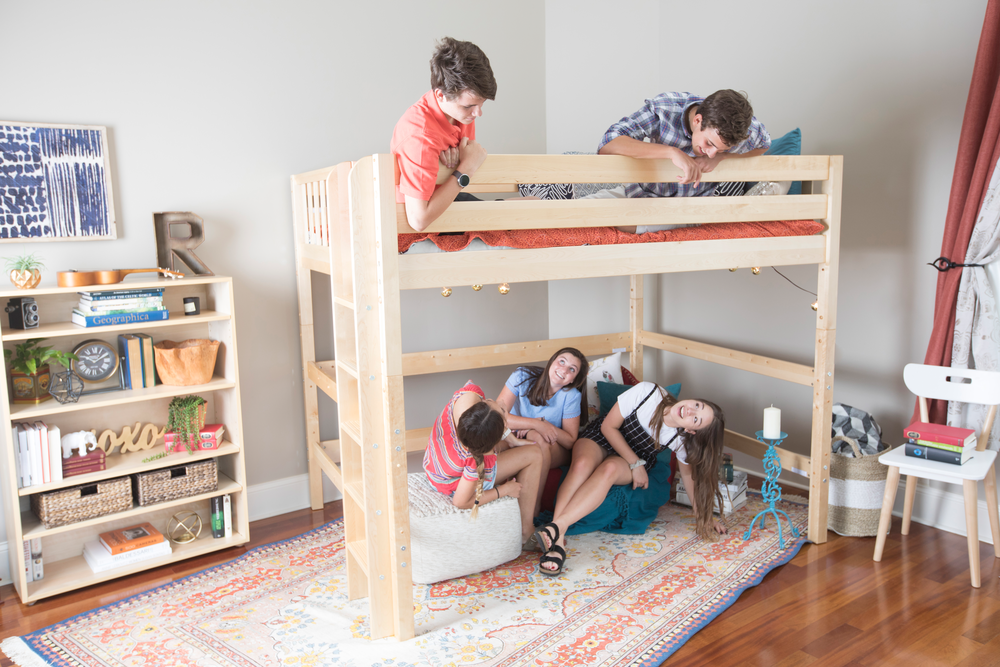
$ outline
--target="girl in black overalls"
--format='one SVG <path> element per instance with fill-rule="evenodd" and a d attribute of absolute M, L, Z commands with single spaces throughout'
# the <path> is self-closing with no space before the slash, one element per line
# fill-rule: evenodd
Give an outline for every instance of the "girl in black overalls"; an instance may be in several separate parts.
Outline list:
<path fill-rule="evenodd" d="M 561 573 L 565 559 L 565 531 L 600 505 L 613 485 L 632 484 L 633 488 L 646 488 L 649 482 L 647 472 L 657 465 L 657 456 L 667 448 L 676 453 L 686 489 L 690 489 L 698 533 L 707 539 L 715 539 L 715 533 L 726 533 L 725 526 L 711 517 L 717 491 L 717 471 L 721 463 L 725 416 L 715 403 L 701 399 L 679 401 L 654 383 L 643 382 L 623 393 L 605 417 L 589 424 L 573 447 L 570 468 L 558 491 L 553 520 L 535 533 L 535 538 L 546 552 L 540 560 L 540 572 L 552 576 Z M 665 453 L 663 465 L 669 465 L 669 453 Z"/>

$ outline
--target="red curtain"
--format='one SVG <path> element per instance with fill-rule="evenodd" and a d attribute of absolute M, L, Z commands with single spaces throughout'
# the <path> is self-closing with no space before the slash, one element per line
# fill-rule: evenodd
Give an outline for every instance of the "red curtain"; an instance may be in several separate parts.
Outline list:
<path fill-rule="evenodd" d="M 1000 155 L 1000 0 L 989 0 L 977 54 L 961 131 L 940 256 L 957 263 L 964 263 L 969 242 L 987 187 Z M 924 364 L 951 366 L 956 304 L 962 268 L 955 268 L 938 273 L 933 329 L 925 358 Z M 931 422 L 945 423 L 947 401 L 932 401 L 930 407 Z M 914 409 L 914 420 L 919 419 L 919 408 Z"/>

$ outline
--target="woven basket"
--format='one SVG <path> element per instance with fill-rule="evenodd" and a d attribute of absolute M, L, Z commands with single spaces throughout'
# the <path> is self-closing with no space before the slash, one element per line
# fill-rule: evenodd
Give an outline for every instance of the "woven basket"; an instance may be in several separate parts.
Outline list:
<path fill-rule="evenodd" d="M 31 509 L 47 529 L 127 510 L 132 508 L 132 486 L 130 477 L 121 477 L 29 496 Z"/>
<path fill-rule="evenodd" d="M 877 455 L 863 456 L 856 442 L 851 438 L 836 435 L 830 443 L 840 440 L 850 444 L 855 454 L 854 458 L 833 452 L 831 456 L 829 501 L 828 510 L 828 528 L 841 535 L 850 536 L 873 536 L 877 535 L 888 467 L 879 462 Z"/>
<path fill-rule="evenodd" d="M 135 497 L 139 505 L 144 506 L 214 491 L 218 488 L 217 466 L 214 458 L 189 464 L 134 475 L 135 481 L 134 487 Z"/>

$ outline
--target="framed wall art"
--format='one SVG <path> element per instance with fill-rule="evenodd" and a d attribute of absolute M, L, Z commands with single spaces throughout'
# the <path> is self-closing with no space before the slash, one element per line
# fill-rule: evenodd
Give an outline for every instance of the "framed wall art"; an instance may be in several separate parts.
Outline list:
<path fill-rule="evenodd" d="M 98 126 L 27 123 L 0 121 L 0 242 L 91 240 L 109 240 L 117 237 L 114 211 L 109 154 L 106 127 Z"/>

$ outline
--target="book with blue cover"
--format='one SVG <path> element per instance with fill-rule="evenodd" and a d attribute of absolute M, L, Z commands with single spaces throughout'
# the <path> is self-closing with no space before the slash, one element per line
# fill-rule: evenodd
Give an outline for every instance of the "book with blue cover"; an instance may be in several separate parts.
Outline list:
<path fill-rule="evenodd" d="M 74 308 L 71 318 L 72 323 L 84 327 L 91 327 L 138 323 L 165 320 L 169 319 L 169 311 L 165 309 L 150 311 L 136 312 L 102 315 L 87 315 L 78 309 Z"/>

